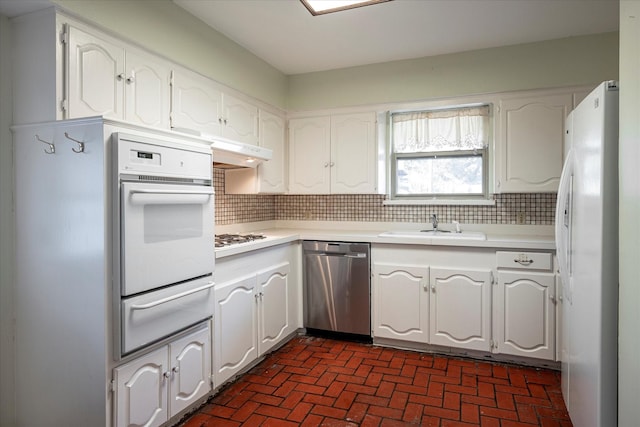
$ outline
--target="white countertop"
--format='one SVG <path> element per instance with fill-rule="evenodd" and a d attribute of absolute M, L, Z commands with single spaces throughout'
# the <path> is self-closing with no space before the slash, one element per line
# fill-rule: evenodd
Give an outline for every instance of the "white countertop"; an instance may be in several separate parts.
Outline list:
<path fill-rule="evenodd" d="M 215 249 L 216 259 L 300 240 L 319 240 L 330 241 L 363 242 L 375 244 L 391 244 L 470 247 L 483 248 L 496 248 L 527 250 L 540 250 L 555 251 L 554 237 L 547 234 L 537 234 L 528 230 L 524 233 L 517 234 L 507 230 L 486 230 L 486 240 L 460 239 L 436 239 L 403 237 L 399 236 L 387 237 L 380 236 L 384 231 L 394 230 L 394 228 L 361 230 L 314 228 L 301 228 L 293 227 L 289 228 L 273 227 L 274 228 L 254 229 L 249 231 L 264 234 L 267 238 L 250 242 Z"/>

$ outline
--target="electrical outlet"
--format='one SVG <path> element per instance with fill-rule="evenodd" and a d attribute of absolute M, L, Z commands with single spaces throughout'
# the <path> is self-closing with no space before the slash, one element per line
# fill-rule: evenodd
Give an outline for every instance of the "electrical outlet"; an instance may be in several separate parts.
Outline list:
<path fill-rule="evenodd" d="M 517 212 L 516 219 L 517 224 L 521 225 L 526 223 L 525 222 L 526 217 L 525 212 Z"/>

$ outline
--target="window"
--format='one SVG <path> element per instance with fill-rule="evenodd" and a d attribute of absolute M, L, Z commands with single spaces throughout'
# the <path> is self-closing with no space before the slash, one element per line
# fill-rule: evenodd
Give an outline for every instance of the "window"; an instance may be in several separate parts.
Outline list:
<path fill-rule="evenodd" d="M 391 136 L 391 199 L 457 198 L 487 198 L 488 155 L 490 118 L 490 105 L 477 106 L 425 111 L 392 113 L 390 118 Z"/>

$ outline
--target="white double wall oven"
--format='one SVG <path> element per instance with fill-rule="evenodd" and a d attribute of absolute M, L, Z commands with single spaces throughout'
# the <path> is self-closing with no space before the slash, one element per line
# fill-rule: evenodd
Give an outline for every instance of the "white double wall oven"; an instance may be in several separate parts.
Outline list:
<path fill-rule="evenodd" d="M 114 279 L 117 283 L 114 289 L 115 353 L 116 360 L 168 338 L 210 318 L 214 304 L 213 280 L 214 260 L 214 190 L 211 184 L 212 174 L 212 157 L 208 146 L 164 141 L 144 136 L 114 133 L 113 142 L 117 183 L 114 187 L 114 207 L 116 224 L 114 228 Z"/>

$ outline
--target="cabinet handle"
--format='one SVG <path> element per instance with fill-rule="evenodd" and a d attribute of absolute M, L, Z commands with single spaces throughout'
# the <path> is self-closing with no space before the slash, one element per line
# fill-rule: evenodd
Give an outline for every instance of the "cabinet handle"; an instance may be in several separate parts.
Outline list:
<path fill-rule="evenodd" d="M 168 371 L 166 371 L 163 373 L 163 377 L 166 379 L 169 379 L 171 375 L 172 374 Z"/>
<path fill-rule="evenodd" d="M 227 119 L 225 118 L 224 117 L 223 122 L 226 126 L 227 122 Z"/>
<path fill-rule="evenodd" d="M 172 368 L 172 372 L 174 373 L 178 373 L 180 369 L 178 368 L 180 367 L 176 366 Z"/>
<path fill-rule="evenodd" d="M 222 123 L 222 117 L 219 117 L 218 120 L 221 125 Z"/>
<path fill-rule="evenodd" d="M 327 162 L 325 162 L 324 165 L 325 168 L 329 166 L 329 163 Z"/>
<path fill-rule="evenodd" d="M 530 259 L 528 260 L 524 260 L 514 259 L 514 262 L 522 265 L 527 266 L 531 265 L 534 261 Z"/>
<path fill-rule="evenodd" d="M 124 73 L 121 73 L 117 75 L 117 80 L 121 81 L 122 80 L 124 79 Z"/>
<path fill-rule="evenodd" d="M 555 304 L 557 303 L 556 298 L 554 295 L 550 295 L 549 297 L 552 303 Z"/>
<path fill-rule="evenodd" d="M 129 77 L 126 79 L 127 83 L 131 84 L 132 83 L 135 81 L 135 77 L 132 75 L 133 76 Z"/>
<path fill-rule="evenodd" d="M 431 287 L 431 292 L 434 293 L 436 292 L 436 288 L 435 284 L 432 284 Z"/>
<path fill-rule="evenodd" d="M 332 167 L 336 164 L 334 162 L 330 162 L 330 167 Z"/>

